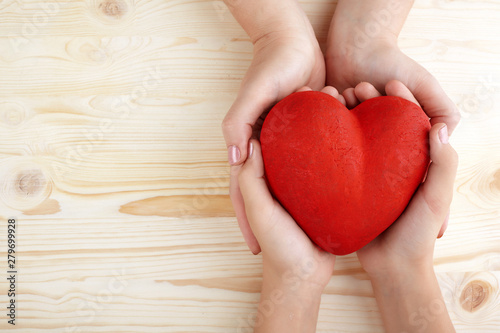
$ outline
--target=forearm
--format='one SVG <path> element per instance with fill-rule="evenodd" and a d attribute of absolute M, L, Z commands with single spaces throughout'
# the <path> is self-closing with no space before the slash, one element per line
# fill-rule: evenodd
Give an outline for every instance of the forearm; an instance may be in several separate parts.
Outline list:
<path fill-rule="evenodd" d="M 412 0 L 339 0 L 335 12 L 332 23 L 335 23 L 335 30 L 341 31 L 330 31 L 330 33 L 341 33 L 351 31 L 350 36 L 352 37 L 352 28 L 357 27 L 358 32 L 366 34 L 369 38 L 385 37 L 396 39 L 402 28 L 414 1 Z M 346 27 L 345 31 L 342 27 Z"/>
<path fill-rule="evenodd" d="M 314 36 L 314 33 L 306 15 L 300 6 L 297 0 L 223 0 L 237 21 L 247 33 L 254 44 L 260 39 L 270 34 L 277 33 L 287 33 L 295 31 L 304 31 Z"/>
<path fill-rule="evenodd" d="M 434 272 L 432 267 L 425 269 L 400 269 L 396 272 L 382 276 L 372 278 L 372 284 L 377 302 L 381 313 L 385 328 L 388 333 L 395 332 L 413 332 L 442 333 L 455 332 L 447 310 Z"/>
<path fill-rule="evenodd" d="M 254 330 L 257 333 L 294 333 L 315 332 L 321 299 L 321 293 L 317 290 L 311 291 L 310 289 L 299 284 L 294 284 L 286 283 L 283 278 L 272 278 L 264 272 L 264 276 L 261 294 Z"/>
<path fill-rule="evenodd" d="M 413 0 L 339 0 L 330 26 L 327 43 L 326 58 L 332 60 L 356 57 L 358 60 L 363 59 L 364 55 L 376 53 L 377 48 L 397 47 L 397 38 L 402 28 L 410 10 L 413 4 Z"/>

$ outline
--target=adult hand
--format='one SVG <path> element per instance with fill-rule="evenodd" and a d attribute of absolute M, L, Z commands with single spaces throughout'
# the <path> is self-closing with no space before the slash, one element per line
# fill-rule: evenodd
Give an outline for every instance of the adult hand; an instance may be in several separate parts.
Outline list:
<path fill-rule="evenodd" d="M 246 160 L 248 153 L 248 143 L 252 135 L 256 136 L 262 124 L 264 112 L 268 111 L 276 103 L 302 86 L 307 85 L 314 89 L 320 89 L 324 87 L 325 79 L 325 70 L 324 59 L 312 28 L 305 14 L 296 1 L 282 0 L 267 1 L 262 4 L 257 1 L 242 2 L 241 6 L 230 8 L 233 14 L 249 34 L 254 44 L 254 58 L 243 80 L 237 97 L 223 121 L 222 128 L 228 151 L 228 159 L 231 166 L 230 185 L 230 195 L 239 225 L 247 244 L 252 252 L 256 254 L 260 252 L 260 247 L 248 224 L 243 202 L 238 183 L 238 176 L 242 163 Z M 265 11 L 271 11 L 271 18 L 267 20 L 259 17 Z M 260 6 L 254 13 L 244 6 Z M 287 18 L 285 22 L 275 20 Z M 280 11 L 278 16 L 275 11 Z"/>

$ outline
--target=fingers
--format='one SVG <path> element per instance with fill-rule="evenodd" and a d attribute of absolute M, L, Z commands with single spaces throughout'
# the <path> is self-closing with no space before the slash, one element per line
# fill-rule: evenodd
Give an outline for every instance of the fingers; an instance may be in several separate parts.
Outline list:
<path fill-rule="evenodd" d="M 222 130 L 226 142 L 228 153 L 228 161 L 230 165 L 240 165 L 246 158 L 247 153 L 246 149 L 246 145 L 252 134 L 252 127 L 253 123 L 249 123 L 245 120 L 240 119 L 242 116 L 232 107 L 222 122 Z"/>
<path fill-rule="evenodd" d="M 426 113 L 431 119 L 431 124 L 443 123 L 447 124 L 450 136 L 460 120 L 460 114 L 458 108 L 443 90 L 439 83 L 428 71 L 418 65 L 415 75 L 417 78 L 413 84 L 409 86 L 415 97 L 419 102 Z"/>
<path fill-rule="evenodd" d="M 253 233 L 248 221 L 245 210 L 245 206 L 238 182 L 238 178 L 242 165 L 236 166 L 231 166 L 230 177 L 230 187 L 229 189 L 231 201 L 235 212 L 239 227 L 247 245 L 253 254 L 257 254 L 261 252 L 261 249 L 259 245 L 258 241 Z"/>
<path fill-rule="evenodd" d="M 343 94 L 346 100 L 348 107 L 352 108 L 365 101 L 382 95 L 373 85 L 367 82 L 361 82 L 354 88 L 349 88 L 344 91 Z M 411 92 L 402 82 L 395 80 L 391 80 L 386 84 L 385 89 L 386 95 L 391 96 L 395 96 L 403 98 L 408 100 L 418 105 L 420 105 Z"/>
<path fill-rule="evenodd" d="M 303 87 L 297 90 L 297 92 L 309 91 L 313 91 L 312 90 L 310 87 L 306 86 Z"/>
<path fill-rule="evenodd" d="M 344 105 L 346 105 L 346 102 L 343 96 L 340 94 L 339 93 L 337 89 L 331 86 L 326 86 L 320 91 L 322 92 L 330 95 L 338 100 Z M 295 91 L 298 92 L 311 91 L 314 90 L 307 86 L 305 86 Z"/>
<path fill-rule="evenodd" d="M 257 140 L 252 139 L 249 144 L 250 150 L 249 156 L 242 167 L 239 173 L 238 179 L 240 186 L 242 197 L 244 201 L 246 216 L 247 216 L 254 231 L 259 237 L 259 225 L 251 222 L 253 222 L 261 220 L 263 216 L 272 216 L 273 214 L 268 211 L 270 209 L 272 210 L 274 206 L 274 200 L 266 184 L 264 176 L 264 167 L 260 144 Z"/>
<path fill-rule="evenodd" d="M 356 96 L 356 97 L 359 101 L 361 103 L 369 99 L 381 96 L 381 93 L 371 84 L 367 82 L 361 82 L 354 88 L 354 92 Z"/>
<path fill-rule="evenodd" d="M 262 113 L 274 103 L 274 99 L 264 85 L 257 82 L 251 85 L 246 85 L 240 89 L 240 93 L 225 117 L 222 123 L 222 128 L 228 151 L 228 161 L 231 166 L 230 189 L 230 196 L 241 232 L 249 248 L 254 254 L 258 254 L 261 250 L 258 242 L 250 227 L 245 211 L 245 207 L 238 183 L 238 176 L 241 168 L 241 164 L 246 160 L 248 152 L 248 142 L 253 132 L 253 126 Z"/>
<path fill-rule="evenodd" d="M 424 183 L 418 190 L 429 208 L 438 221 L 444 221 L 449 210 L 453 194 L 453 186 L 456 174 L 458 163 L 458 155 L 448 142 L 447 125 L 440 123 L 432 126 L 429 134 L 430 146 L 430 157 L 432 161 L 428 171 L 427 177 Z"/>
<path fill-rule="evenodd" d="M 354 88 L 349 88 L 344 90 L 343 95 L 346 101 L 346 104 L 349 109 L 351 109 L 355 107 L 359 104 L 369 99 L 381 96 L 381 95 L 373 85 L 367 82 L 361 82 Z"/>
<path fill-rule="evenodd" d="M 346 107 L 349 109 L 351 109 L 355 107 L 359 104 L 359 102 L 355 94 L 355 89 L 353 88 L 348 88 L 344 90 L 342 94 L 346 102 Z"/>
<path fill-rule="evenodd" d="M 226 115 L 222 123 L 222 129 L 228 151 L 228 160 L 230 165 L 239 165 L 245 161 L 247 157 L 247 152 L 248 142 L 252 135 L 254 125 L 263 112 L 270 108 L 277 99 L 270 95 L 263 85 L 254 84 L 248 87 L 242 87 L 238 96 Z"/>
<path fill-rule="evenodd" d="M 345 98 L 339 93 L 337 89 L 331 86 L 326 86 L 320 91 L 322 92 L 330 95 L 335 98 L 339 101 L 345 106 L 346 104 Z"/>
<path fill-rule="evenodd" d="M 420 105 L 411 92 L 403 83 L 397 80 L 391 80 L 386 84 L 385 89 L 387 95 L 390 96 L 395 96 L 403 98 L 420 106 Z"/>

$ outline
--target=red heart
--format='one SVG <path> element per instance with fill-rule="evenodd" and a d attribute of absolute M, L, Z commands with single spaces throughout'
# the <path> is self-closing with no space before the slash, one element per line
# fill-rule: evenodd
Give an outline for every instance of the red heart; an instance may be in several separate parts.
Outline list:
<path fill-rule="evenodd" d="M 339 255 L 351 253 L 363 247 L 390 226 L 402 213 L 425 175 L 429 162 L 428 134 L 430 127 L 429 119 L 418 105 L 398 97 L 387 96 L 370 99 L 350 110 L 330 95 L 319 92 L 308 91 L 295 93 L 283 99 L 270 111 L 264 122 L 260 137 L 267 181 L 273 194 L 311 239 L 324 250 Z"/>

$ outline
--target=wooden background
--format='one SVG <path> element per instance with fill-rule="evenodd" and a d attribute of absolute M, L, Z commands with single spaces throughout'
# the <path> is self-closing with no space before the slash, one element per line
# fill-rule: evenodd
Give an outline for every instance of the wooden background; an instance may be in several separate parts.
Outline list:
<path fill-rule="evenodd" d="M 251 256 L 240 234 L 228 196 L 228 167 L 220 123 L 237 93 L 240 82 L 252 58 L 252 44 L 221 1 L 190 0 L 103 0 L 69 1 L 3 0 L 0 4 L 0 273 L 1 332 L 13 329 L 4 314 L 7 303 L 6 258 L 7 218 L 17 219 L 17 326 L 19 332 L 249 332 L 259 297 L 261 278 L 261 256 Z M 461 156 L 449 228 L 436 247 L 435 267 L 453 321 L 458 332 L 498 332 L 500 325 L 500 0 L 468 1 L 420 0 L 412 10 L 400 38 L 400 47 L 434 74 L 462 111 L 463 118 L 451 141 Z M 338 258 L 335 273 L 323 295 L 317 332 L 383 332 L 372 289 L 354 254 Z M 302 0 L 320 41 L 324 43 L 335 2 L 330 0 Z"/>

